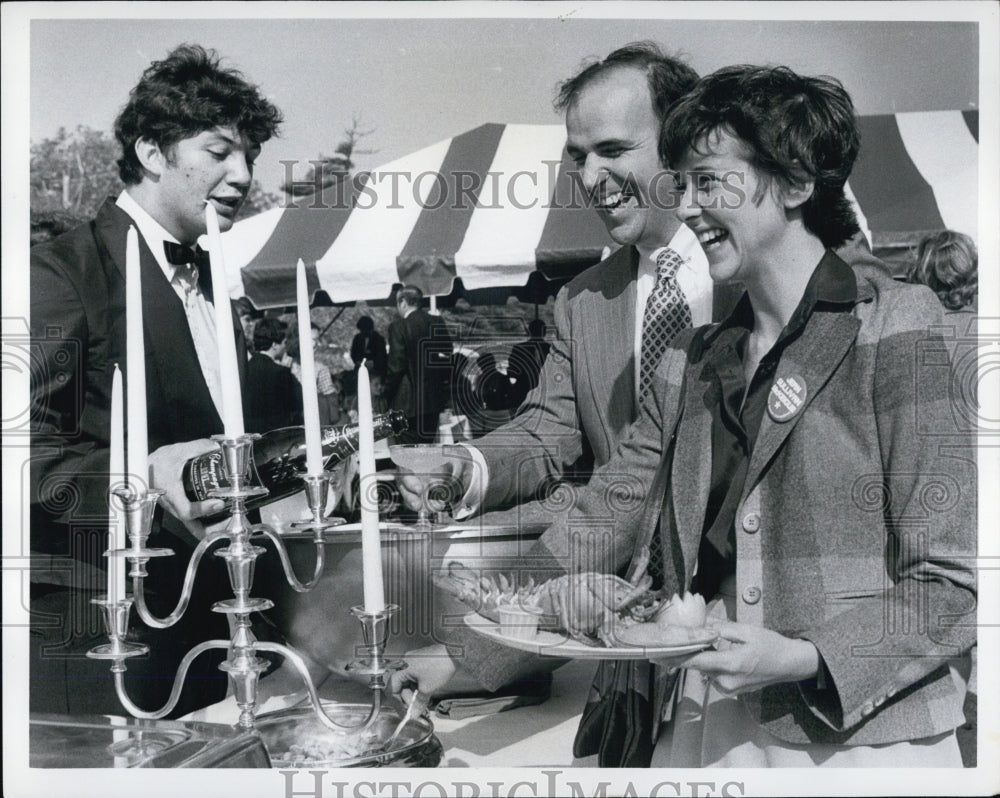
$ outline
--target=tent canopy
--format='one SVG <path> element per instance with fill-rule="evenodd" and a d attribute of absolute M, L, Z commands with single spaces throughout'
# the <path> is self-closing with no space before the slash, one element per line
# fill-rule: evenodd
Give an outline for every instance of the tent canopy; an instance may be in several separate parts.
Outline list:
<path fill-rule="evenodd" d="M 332 303 L 387 299 L 396 284 L 416 284 L 428 295 L 449 295 L 458 279 L 469 292 L 528 287 L 528 294 L 544 294 L 547 280 L 556 285 L 604 257 L 614 246 L 574 175 L 575 168 L 565 152 L 564 126 L 490 123 L 417 151 L 370 173 L 358 173 L 315 194 L 239 222 L 223 236 L 230 293 L 234 297 L 247 296 L 258 309 L 294 305 L 296 260 L 305 261 L 311 292 L 324 291 Z M 943 111 L 860 117 L 861 154 L 848 185 L 861 225 L 876 249 L 910 244 L 926 231 L 949 228 L 977 236 L 978 112 Z"/>

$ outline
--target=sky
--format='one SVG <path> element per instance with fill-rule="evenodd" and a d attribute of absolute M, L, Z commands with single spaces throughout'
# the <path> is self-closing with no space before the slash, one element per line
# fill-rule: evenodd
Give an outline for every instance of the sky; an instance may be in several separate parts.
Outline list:
<path fill-rule="evenodd" d="M 639 10 L 641 19 L 583 19 L 568 5 L 543 6 L 548 18 L 350 19 L 264 19 L 264 7 L 222 4 L 201 5 L 257 15 L 249 19 L 191 19 L 187 6 L 153 7 L 164 19 L 34 19 L 30 27 L 30 137 L 33 142 L 79 124 L 110 131 L 115 116 L 146 65 L 183 41 L 214 48 L 255 82 L 282 109 L 286 121 L 280 138 L 266 144 L 256 173 L 265 189 L 276 190 L 284 175 L 283 159 L 303 161 L 332 152 L 355 115 L 374 132 L 358 146 L 378 151 L 355 158 L 358 168 L 369 169 L 487 122 L 560 124 L 551 104 L 557 82 L 573 74 L 586 57 L 601 57 L 616 47 L 638 39 L 653 39 L 670 52 L 684 56 L 701 74 L 731 63 L 781 63 L 803 73 L 832 75 L 844 82 L 861 114 L 979 108 L 978 33 L 972 22 L 698 20 L 670 19 L 710 5 L 599 6 L 601 14 Z M 308 15 L 338 13 L 335 5 L 307 6 Z M 504 12 L 538 11 L 539 7 L 504 4 Z M 86 2 L 76 8 L 119 16 Z M 748 8 L 731 7 L 727 16 L 748 15 Z M 275 12 L 286 16 L 299 6 L 279 6 Z M 851 5 L 839 13 L 856 15 L 862 7 Z M 384 7 L 365 6 L 370 16 Z"/>

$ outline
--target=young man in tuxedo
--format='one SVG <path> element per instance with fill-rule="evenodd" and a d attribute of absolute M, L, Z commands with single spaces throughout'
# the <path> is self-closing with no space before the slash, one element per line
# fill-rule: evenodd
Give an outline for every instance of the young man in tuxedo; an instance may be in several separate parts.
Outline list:
<path fill-rule="evenodd" d="M 185 461 L 215 447 L 209 436 L 222 432 L 220 375 L 212 302 L 229 301 L 223 286 L 211 286 L 208 256 L 195 245 L 205 230 L 205 205 L 216 208 L 221 230 L 229 229 L 250 187 L 255 157 L 281 123 L 281 113 L 237 71 L 222 66 L 216 53 L 185 44 L 146 69 L 116 121 L 114 131 L 123 151 L 117 165 L 126 190 L 104 203 L 94 220 L 31 250 L 31 329 L 38 367 L 32 370 L 31 546 L 32 550 L 32 711 L 122 713 L 107 662 L 85 659 L 87 649 L 107 638 L 90 598 L 104 593 L 111 382 L 116 363 L 128 378 L 125 354 L 125 247 L 129 227 L 138 230 L 143 304 L 150 474 L 135 475 L 164 490 L 162 520 L 149 545 L 174 548 L 175 556 L 151 562 L 147 584 L 153 613 L 166 614 L 175 606 L 192 547 L 206 530 L 199 518 L 222 509 L 222 501 L 188 502 L 181 480 Z M 150 636 L 151 656 L 129 661 L 126 685 L 141 708 L 156 709 L 166 701 L 179 659 L 191 645 L 209 637 L 228 637 L 223 617 L 209 611 L 210 599 L 223 597 L 229 580 L 222 573 L 199 573 L 195 594 L 183 620 L 169 631 Z M 224 696 L 225 682 L 214 668 L 199 668 L 200 656 L 175 716 Z M 234 322 L 242 380 L 247 360 L 242 327 Z M 199 571 L 212 570 L 218 558 L 205 557 Z"/>

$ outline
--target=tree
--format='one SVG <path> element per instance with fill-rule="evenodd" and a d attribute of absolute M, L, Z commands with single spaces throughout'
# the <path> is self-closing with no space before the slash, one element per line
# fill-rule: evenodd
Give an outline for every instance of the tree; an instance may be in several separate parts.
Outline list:
<path fill-rule="evenodd" d="M 358 154 L 374 154 L 377 150 L 359 149 L 355 146 L 361 139 L 375 132 L 375 128 L 363 129 L 360 117 L 356 113 L 352 118 L 351 126 L 344 131 L 345 138 L 337 145 L 333 155 L 324 156 L 321 152 L 316 160 L 310 162 L 310 167 L 305 177 L 300 180 L 289 180 L 282 184 L 281 190 L 290 196 L 301 196 L 315 194 L 349 176 L 354 166 L 352 156 Z"/>
<path fill-rule="evenodd" d="M 30 207 L 33 231 L 48 231 L 56 234 L 94 216 L 97 210 L 106 197 L 119 193 L 122 188 L 116 164 L 119 152 L 117 142 L 105 133 L 85 126 L 77 126 L 72 132 L 61 127 L 55 136 L 30 146 Z"/>
<path fill-rule="evenodd" d="M 236 221 L 253 216 L 278 205 L 280 201 L 280 197 L 272 192 L 264 190 L 256 178 L 252 182 L 247 195 L 236 217 Z"/>

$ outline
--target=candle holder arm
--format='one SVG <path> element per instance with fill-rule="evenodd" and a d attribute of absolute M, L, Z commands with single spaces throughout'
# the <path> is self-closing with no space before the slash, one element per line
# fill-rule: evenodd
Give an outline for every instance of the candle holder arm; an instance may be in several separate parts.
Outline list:
<path fill-rule="evenodd" d="M 139 616 L 148 627 L 160 629 L 169 628 L 178 622 L 186 610 L 190 601 L 197 569 L 200 561 L 211 545 L 220 540 L 228 539 L 227 531 L 219 531 L 208 535 L 200 541 L 193 552 L 187 568 L 178 603 L 175 608 L 168 616 L 160 618 L 152 614 L 145 602 L 144 589 L 145 572 L 144 563 L 134 565 L 130 574 L 133 580 L 133 596 Z"/>
<path fill-rule="evenodd" d="M 171 712 L 177 705 L 190 664 L 199 655 L 205 651 L 212 649 L 227 649 L 230 645 L 229 641 L 218 639 L 202 642 L 188 651 L 183 658 L 176 672 L 171 692 L 166 703 L 161 709 L 153 711 L 146 711 L 141 709 L 130 700 L 127 694 L 124 682 L 125 667 L 113 668 L 116 692 L 119 699 L 126 711 L 135 718 L 146 720 L 158 720 L 163 718 Z"/>
<path fill-rule="evenodd" d="M 307 690 L 310 701 L 322 724 L 333 731 L 343 733 L 349 731 L 367 731 L 374 723 L 381 709 L 382 689 L 372 689 L 372 705 L 368 716 L 361 724 L 347 725 L 337 722 L 327 714 L 312 682 L 306 663 L 298 653 L 282 644 L 270 642 L 259 641 L 255 644 L 258 650 L 277 653 L 289 659 L 299 674 Z"/>
<path fill-rule="evenodd" d="M 287 582 L 294 591 L 301 593 L 309 592 L 315 587 L 323 573 L 325 565 L 325 544 L 321 538 L 315 541 L 316 549 L 314 572 L 311 580 L 307 582 L 300 582 L 296 576 L 284 543 L 279 534 L 265 524 L 253 526 L 253 533 L 265 535 L 272 541 L 278 554 Z"/>

